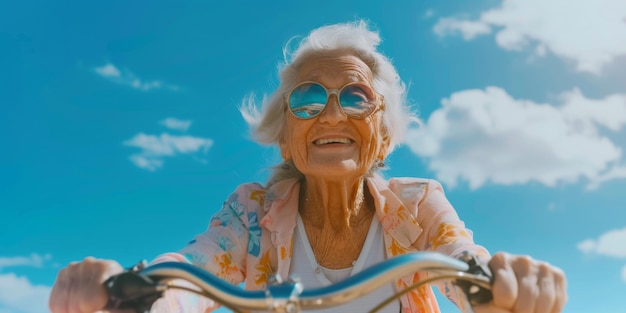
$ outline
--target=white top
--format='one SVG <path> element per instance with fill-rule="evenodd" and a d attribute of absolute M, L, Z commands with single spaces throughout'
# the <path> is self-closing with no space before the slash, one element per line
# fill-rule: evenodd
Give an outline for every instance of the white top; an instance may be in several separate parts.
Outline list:
<path fill-rule="evenodd" d="M 320 266 L 317 262 L 309 241 L 300 215 L 298 215 L 296 228 L 294 235 L 292 261 L 290 269 L 290 275 L 294 274 L 298 276 L 305 289 L 324 287 L 353 275 L 386 259 L 383 237 L 383 230 L 378 219 L 373 218 L 363 247 L 357 259 L 353 263 L 352 267 L 341 269 L 330 269 Z M 388 284 L 350 303 L 328 309 L 313 310 L 309 312 L 321 313 L 334 312 L 368 312 L 382 301 L 392 295 L 396 290 L 392 283 Z M 400 312 L 400 301 L 398 300 L 386 306 L 379 313 L 395 313 Z"/>

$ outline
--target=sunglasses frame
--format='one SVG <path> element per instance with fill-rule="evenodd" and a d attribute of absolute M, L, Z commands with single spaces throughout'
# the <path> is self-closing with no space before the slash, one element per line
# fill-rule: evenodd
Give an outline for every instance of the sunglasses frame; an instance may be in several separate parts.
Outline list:
<path fill-rule="evenodd" d="M 331 95 L 335 94 L 338 104 L 343 115 L 355 119 L 364 119 L 381 110 L 385 110 L 384 96 L 378 93 L 370 86 L 361 82 L 351 82 L 344 85 L 338 89 L 330 89 L 318 82 L 314 81 L 305 81 L 300 83 L 299 83 L 288 92 L 283 95 L 284 101 L 286 105 L 284 109 L 289 111 L 291 115 L 298 119 L 305 120 L 309 120 L 319 116 L 326 110 Z M 306 84 L 315 84 L 320 86 L 326 91 L 326 101 L 322 110 L 315 115 L 307 118 L 296 115 L 291 108 L 290 101 L 290 97 L 295 90 Z M 366 113 L 358 115 L 351 115 L 346 112 L 341 105 L 340 100 L 340 94 L 345 88 L 353 85 L 364 86 L 372 90 L 376 98 L 372 101 L 376 102 L 375 107 Z"/>

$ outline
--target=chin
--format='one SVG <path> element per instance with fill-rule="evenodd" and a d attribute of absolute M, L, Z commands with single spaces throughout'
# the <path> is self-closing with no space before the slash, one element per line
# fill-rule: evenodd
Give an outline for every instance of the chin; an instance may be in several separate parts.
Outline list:
<path fill-rule="evenodd" d="M 302 172 L 305 176 L 318 177 L 333 179 L 343 179 L 351 177 L 362 177 L 366 175 L 368 171 L 366 168 L 357 166 L 352 160 L 338 163 L 324 164 L 316 164 L 315 166 L 311 166 Z"/>

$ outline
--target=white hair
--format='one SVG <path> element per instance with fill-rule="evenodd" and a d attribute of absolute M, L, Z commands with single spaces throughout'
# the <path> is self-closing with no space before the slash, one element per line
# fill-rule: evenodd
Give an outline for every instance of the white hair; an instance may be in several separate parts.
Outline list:
<path fill-rule="evenodd" d="M 283 49 L 284 61 L 278 65 L 280 83 L 279 88 L 270 95 L 263 97 L 261 110 L 260 111 L 253 94 L 245 99 L 240 110 L 244 118 L 251 128 L 254 138 L 261 144 L 277 144 L 281 138 L 286 124 L 286 113 L 283 95 L 291 90 L 295 86 L 297 73 L 300 67 L 310 56 L 327 51 L 344 50 L 349 51 L 362 60 L 369 66 L 373 74 L 373 88 L 384 97 L 385 109 L 382 113 L 383 124 L 390 141 L 388 153 L 404 141 L 405 133 L 412 122 L 420 123 L 416 115 L 410 110 L 406 95 L 406 86 L 399 76 L 391 61 L 376 49 L 382 40 L 377 32 L 370 30 L 366 21 L 360 20 L 354 22 L 337 24 L 325 26 L 315 29 L 306 37 L 300 40 L 298 46 L 294 51 L 290 51 L 289 46 L 295 37 L 288 42 Z"/>

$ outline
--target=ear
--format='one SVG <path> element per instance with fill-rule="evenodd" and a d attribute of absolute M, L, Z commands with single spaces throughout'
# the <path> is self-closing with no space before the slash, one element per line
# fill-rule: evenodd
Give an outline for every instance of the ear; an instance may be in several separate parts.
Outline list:
<path fill-rule="evenodd" d="M 379 160 L 385 160 L 388 154 L 389 149 L 391 140 L 387 130 L 383 125 L 381 132 L 382 139 L 380 145 L 379 149 L 378 156 L 377 156 Z"/>
<path fill-rule="evenodd" d="M 291 154 L 285 139 L 283 135 L 279 141 L 279 145 L 280 151 L 283 161 L 285 161 L 291 159 Z"/>

